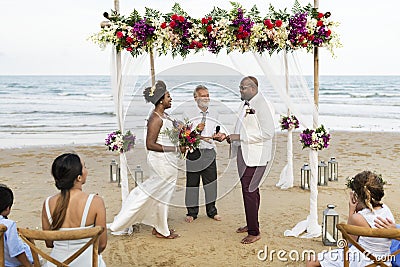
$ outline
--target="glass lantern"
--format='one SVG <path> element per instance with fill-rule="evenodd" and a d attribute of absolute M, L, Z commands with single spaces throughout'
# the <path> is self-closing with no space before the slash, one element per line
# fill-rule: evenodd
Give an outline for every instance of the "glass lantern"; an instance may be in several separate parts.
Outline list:
<path fill-rule="evenodd" d="M 328 168 L 327 164 L 323 161 L 319 161 L 321 162 L 318 165 L 318 185 L 321 186 L 327 186 L 328 184 Z"/>
<path fill-rule="evenodd" d="M 339 214 L 334 210 L 335 206 L 335 205 L 331 204 L 330 203 L 324 211 L 323 211 L 322 232 L 322 241 L 324 245 L 329 246 L 335 246 L 337 245 L 338 237 L 338 230 L 336 226 L 339 221 Z"/>
<path fill-rule="evenodd" d="M 305 190 L 310 190 L 310 186 L 311 170 L 310 165 L 309 167 L 308 163 L 304 163 L 303 167 L 301 169 L 301 188 Z"/>
<path fill-rule="evenodd" d="M 137 165 L 135 169 L 134 170 L 135 183 L 136 183 L 137 185 L 138 181 L 140 175 L 140 179 L 143 184 L 143 170 L 142 170 L 140 165 Z"/>
<path fill-rule="evenodd" d="M 329 181 L 338 181 L 338 163 L 335 158 L 336 157 L 331 157 L 329 161 L 328 160 L 328 165 Z"/>
<path fill-rule="evenodd" d="M 110 182 L 115 183 L 118 181 L 118 163 L 113 159 L 110 164 Z"/>

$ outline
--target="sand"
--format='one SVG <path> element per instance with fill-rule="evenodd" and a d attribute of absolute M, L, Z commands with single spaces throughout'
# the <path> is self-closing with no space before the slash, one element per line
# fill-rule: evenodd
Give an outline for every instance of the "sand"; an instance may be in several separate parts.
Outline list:
<path fill-rule="evenodd" d="M 242 196 L 234 162 L 229 162 L 226 142 L 218 146 L 219 189 L 225 193 L 217 202 L 217 208 L 223 220 L 218 222 L 206 217 L 204 206 L 200 208 L 199 218 L 192 223 L 184 222 L 186 210 L 178 204 L 183 203 L 184 190 L 179 186 L 173 200 L 176 205 L 170 207 L 168 224 L 182 236 L 175 240 L 160 239 L 151 235 L 151 226 L 140 225 L 131 236 L 115 236 L 108 233 L 108 244 L 103 256 L 108 266 L 305 266 L 303 261 L 292 260 L 296 251 L 301 254 L 305 250 L 323 251 L 330 248 L 322 245 L 321 238 L 305 239 L 283 236 L 283 232 L 305 219 L 309 212 L 309 192 L 300 188 L 300 169 L 304 162 L 308 162 L 308 150 L 302 150 L 295 132 L 294 137 L 294 187 L 284 191 L 275 186 L 286 159 L 286 141 L 285 134 L 278 134 L 276 140 L 276 153 L 271 170 L 261 187 L 260 225 L 262 238 L 256 243 L 244 245 L 239 242 L 245 235 L 235 233 L 236 228 L 245 224 Z M 109 164 L 112 159 L 118 159 L 117 155 L 106 150 L 105 146 L 100 144 L 96 146 L 74 146 L 34 147 L 15 149 L 2 149 L 0 155 L 0 182 L 12 188 L 15 194 L 15 201 L 10 218 L 17 221 L 18 227 L 41 228 L 41 210 L 44 199 L 57 191 L 50 173 L 50 167 L 54 158 L 61 153 L 73 151 L 84 157 L 89 173 L 89 178 L 83 189 L 89 193 L 97 193 L 105 199 L 107 213 L 107 222 L 111 222 L 121 206 L 120 188 L 114 183 L 109 183 Z M 322 213 L 327 204 L 334 204 L 342 222 L 347 220 L 349 190 L 345 186 L 345 178 L 363 170 L 374 170 L 383 175 L 387 183 L 384 201 L 391 209 L 396 219 L 400 222 L 400 198 L 397 189 L 399 185 L 400 170 L 396 159 L 400 152 L 400 133 L 340 132 L 331 132 L 333 139 L 329 148 L 319 153 L 320 160 L 327 160 L 334 155 L 339 163 L 339 182 L 329 182 L 327 187 L 319 186 L 318 205 L 319 222 L 322 222 Z M 128 154 L 130 165 L 140 164 L 144 170 L 144 180 L 148 174 L 144 150 L 138 146 Z M 268 248 L 268 258 L 264 261 L 258 260 L 259 251 Z M 180 172 L 178 185 L 183 185 L 185 181 L 184 173 Z M 276 252 L 282 249 L 280 261 Z M 133 179 L 129 179 L 131 189 L 134 185 Z"/>

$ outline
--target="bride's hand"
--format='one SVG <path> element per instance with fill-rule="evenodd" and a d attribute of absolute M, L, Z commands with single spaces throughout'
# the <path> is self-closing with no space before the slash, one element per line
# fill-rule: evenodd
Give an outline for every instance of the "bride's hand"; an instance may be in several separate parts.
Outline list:
<path fill-rule="evenodd" d="M 186 151 L 186 147 L 184 146 L 179 146 L 179 150 L 183 155 Z"/>

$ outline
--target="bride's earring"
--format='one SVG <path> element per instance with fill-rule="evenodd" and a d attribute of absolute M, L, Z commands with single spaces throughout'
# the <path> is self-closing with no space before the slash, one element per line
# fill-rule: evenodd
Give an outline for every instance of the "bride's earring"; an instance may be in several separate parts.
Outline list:
<path fill-rule="evenodd" d="M 80 175 L 78 175 L 77 180 L 80 182 L 82 180 L 82 176 Z"/>
<path fill-rule="evenodd" d="M 160 101 L 161 104 L 164 102 Z"/>

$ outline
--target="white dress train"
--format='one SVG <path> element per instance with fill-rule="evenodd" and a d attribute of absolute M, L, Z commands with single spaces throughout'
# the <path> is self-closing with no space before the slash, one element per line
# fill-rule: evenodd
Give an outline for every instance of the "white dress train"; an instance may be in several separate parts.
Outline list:
<path fill-rule="evenodd" d="M 150 168 L 149 178 L 140 184 L 131 191 L 126 199 L 123 203 L 120 211 L 110 226 L 110 231 L 121 231 L 137 223 L 142 223 L 154 227 L 162 236 L 169 236 L 170 232 L 167 221 L 168 217 L 168 210 L 169 204 L 175 189 L 178 173 L 177 162 L 178 158 L 176 153 L 170 152 L 160 152 L 148 151 L 147 161 Z M 174 146 L 164 131 L 173 127 L 172 122 L 167 119 L 163 118 L 163 125 L 157 139 L 157 143 L 166 146 Z"/>

